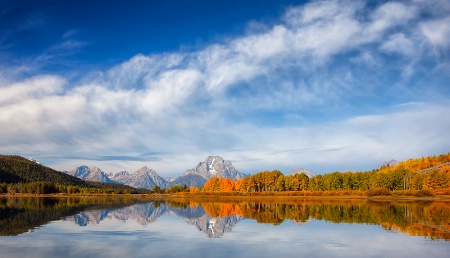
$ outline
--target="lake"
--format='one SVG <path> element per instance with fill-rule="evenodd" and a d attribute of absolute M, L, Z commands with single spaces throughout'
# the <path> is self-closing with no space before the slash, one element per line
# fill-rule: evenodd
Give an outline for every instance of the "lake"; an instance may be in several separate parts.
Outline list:
<path fill-rule="evenodd" d="M 176 199 L 157 201 L 141 198 L 45 198 L 1 197 L 0 202 L 0 257 L 283 257 L 450 257 L 450 201 L 415 201 L 294 199 L 259 200 L 249 199 L 221 201 L 214 199 Z"/>

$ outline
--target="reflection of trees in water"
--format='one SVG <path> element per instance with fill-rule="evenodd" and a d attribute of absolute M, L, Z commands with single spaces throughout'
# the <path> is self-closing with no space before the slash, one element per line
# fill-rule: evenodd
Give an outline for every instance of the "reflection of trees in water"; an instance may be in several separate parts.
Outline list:
<path fill-rule="evenodd" d="M 379 225 L 388 230 L 395 229 L 412 235 L 429 237 L 431 238 L 450 239 L 450 202 L 416 201 L 367 201 L 345 200 L 341 201 L 323 200 L 305 200 L 298 202 L 281 201 L 276 202 L 272 201 L 260 202 L 255 201 L 229 202 L 206 201 L 200 203 L 206 212 L 213 217 L 225 217 L 235 215 L 245 218 L 250 218 L 262 223 L 268 223 L 276 225 L 280 224 L 285 220 L 290 220 L 303 223 L 313 220 L 323 220 L 336 223 L 348 223 L 371 224 Z"/>
<path fill-rule="evenodd" d="M 323 220 L 335 223 L 359 223 L 380 225 L 387 230 L 395 230 L 418 236 L 424 236 L 432 238 L 450 239 L 450 202 L 432 201 L 375 201 L 353 200 L 313 200 L 309 199 L 260 201 L 252 200 L 221 201 L 213 200 L 203 200 L 199 201 L 185 200 L 154 202 L 147 202 L 150 200 L 99 198 L 0 198 L 0 235 L 16 235 L 27 231 L 53 220 L 64 218 L 82 226 L 89 224 L 96 224 L 106 218 L 115 219 L 121 221 L 134 220 L 143 225 L 151 223 L 164 214 L 174 214 L 183 218 L 187 223 L 195 226 L 209 237 L 220 237 L 227 232 L 231 232 L 233 226 L 245 218 L 251 218 L 260 223 L 269 223 L 277 226 L 286 220 L 291 220 L 299 224 L 306 223 L 312 220 Z"/>
<path fill-rule="evenodd" d="M 121 207 L 131 205 L 138 202 L 143 202 L 137 199 L 89 198 L 79 198 L 75 197 L 67 198 L 52 198 L 30 197 L 5 197 L 0 199 L 0 235 L 15 235 L 23 233 L 52 221 L 76 214 L 86 210 L 101 210 Z"/>

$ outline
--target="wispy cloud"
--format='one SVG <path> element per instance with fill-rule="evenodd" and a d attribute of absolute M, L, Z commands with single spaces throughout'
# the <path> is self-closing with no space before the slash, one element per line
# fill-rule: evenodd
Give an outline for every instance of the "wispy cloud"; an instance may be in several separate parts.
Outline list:
<path fill-rule="evenodd" d="M 41 153 L 42 157 L 64 152 L 64 157 L 84 157 L 85 161 L 96 160 L 110 170 L 135 169 L 128 167 L 150 161 L 159 173 L 179 172 L 194 165 L 206 155 L 214 153 L 236 161 L 242 160 L 240 169 L 247 172 L 265 167 L 284 168 L 310 165 L 312 170 L 324 172 L 334 167 L 345 169 L 361 169 L 392 158 L 398 159 L 447 150 L 450 145 L 438 137 L 448 136 L 450 124 L 441 117 L 450 111 L 447 101 L 432 104 L 434 99 L 425 99 L 419 94 L 410 95 L 412 84 L 418 90 L 439 91 L 446 86 L 429 79 L 427 86 L 412 83 L 419 70 L 423 78 L 431 77 L 429 71 L 448 64 L 449 31 L 446 25 L 450 16 L 430 7 L 437 4 L 447 6 L 447 2 L 435 1 L 390 2 L 371 9 L 361 1 L 314 1 L 303 6 L 289 8 L 276 26 L 261 31 L 238 36 L 193 52 L 164 53 L 150 56 L 138 54 L 129 60 L 112 68 L 90 73 L 74 83 L 59 75 L 41 75 L 22 80 L 0 80 L 0 125 L 2 129 L 1 150 L 8 153 Z M 84 46 L 83 42 L 71 39 L 74 33 L 68 32 L 62 42 L 51 47 L 35 60 L 46 62 Z M 395 111 L 395 105 L 413 101 L 425 103 L 420 109 L 406 106 L 404 111 Z M 71 169 L 66 165 L 81 162 L 78 158 L 76 162 L 52 161 L 61 169 Z M 163 152 L 162 156 L 140 157 L 139 153 Z M 411 72 L 409 76 L 398 78 L 396 74 L 407 69 Z M 437 71 L 432 77 L 445 77 L 445 73 Z M 303 119 L 286 121 L 295 115 Z M 423 18 L 422 10 L 428 11 L 428 18 Z M 430 54 L 428 48 L 440 49 Z M 262 160 L 253 163 L 243 160 Z M 131 163 L 118 163 L 125 160 Z"/>

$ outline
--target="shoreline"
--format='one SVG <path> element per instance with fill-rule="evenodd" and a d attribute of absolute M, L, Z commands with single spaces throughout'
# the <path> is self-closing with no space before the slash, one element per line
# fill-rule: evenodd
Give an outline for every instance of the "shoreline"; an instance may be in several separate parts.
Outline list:
<path fill-rule="evenodd" d="M 189 193 L 183 194 L 178 193 L 174 194 L 88 194 L 90 195 L 82 194 L 71 195 L 65 194 L 0 194 L 0 198 L 16 197 L 33 198 L 100 198 L 104 197 L 109 198 L 134 198 L 156 200 L 186 199 L 201 200 L 271 200 L 311 200 L 348 200 L 371 201 L 450 201 L 450 195 L 441 195 L 430 197 L 402 196 L 374 196 L 370 197 L 366 196 L 348 195 L 322 195 L 320 196 L 308 195 L 230 195 L 219 194 L 217 193 L 213 194 L 209 193 L 205 194 L 197 193 Z"/>

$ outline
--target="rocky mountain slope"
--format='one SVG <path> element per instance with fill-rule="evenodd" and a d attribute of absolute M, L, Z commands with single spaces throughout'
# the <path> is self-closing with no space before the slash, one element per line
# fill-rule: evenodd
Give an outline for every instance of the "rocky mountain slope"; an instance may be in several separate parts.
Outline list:
<path fill-rule="evenodd" d="M 66 174 L 77 177 L 83 180 L 89 181 L 100 182 L 112 183 L 116 183 L 115 181 L 110 179 L 107 174 L 100 169 L 96 167 L 92 168 L 92 169 L 86 166 L 81 166 L 69 171 L 64 171 Z"/>
<path fill-rule="evenodd" d="M 230 178 L 234 180 L 240 179 L 246 176 L 238 171 L 232 164 L 231 161 L 225 160 L 219 156 L 208 156 L 204 162 L 200 162 L 193 168 L 186 171 L 182 176 L 177 178 L 172 184 L 174 185 L 178 185 L 197 186 L 195 187 L 203 186 L 206 181 L 213 177 L 217 177 Z"/>
<path fill-rule="evenodd" d="M 382 164 L 381 164 L 379 168 L 387 166 L 392 167 L 398 164 L 399 164 L 399 162 L 395 160 L 390 160 L 392 161 L 385 162 Z"/>
<path fill-rule="evenodd" d="M 125 171 L 114 174 L 111 179 L 115 181 L 123 184 L 132 186 L 136 188 L 140 188 L 153 189 L 155 185 L 162 187 L 160 188 L 165 188 L 168 186 L 168 182 L 157 174 L 156 171 L 145 166 L 133 173 L 129 173 Z"/>
<path fill-rule="evenodd" d="M 231 161 L 225 160 L 219 156 L 208 156 L 205 161 L 199 163 L 193 168 L 186 171 L 183 176 L 194 174 L 195 175 L 199 175 L 208 180 L 213 177 L 217 177 L 230 178 L 234 180 L 240 179 L 246 176 L 241 173 L 232 165 Z"/>
<path fill-rule="evenodd" d="M 218 177 L 231 178 L 235 180 L 245 177 L 245 175 L 241 173 L 232 165 L 231 161 L 225 160 L 221 157 L 217 156 L 208 156 L 204 162 L 200 162 L 193 168 L 188 170 L 181 176 L 177 178 L 168 178 L 167 180 L 158 175 L 156 171 L 147 167 L 143 167 L 135 172 L 131 173 L 124 171 L 113 173 L 110 172 L 106 173 L 95 167 L 91 169 L 86 166 L 81 166 L 65 173 L 69 174 L 84 180 L 104 182 L 113 182 L 128 185 L 137 188 L 153 189 L 155 185 L 164 188 L 170 187 L 176 185 L 185 185 L 188 187 L 192 186 L 199 187 L 203 186 L 206 181 L 213 177 Z"/>
<path fill-rule="evenodd" d="M 189 175 L 184 175 L 177 178 L 172 182 L 171 181 L 170 185 L 179 185 L 183 186 L 185 185 L 188 187 L 192 186 L 197 187 L 201 187 L 205 184 L 207 180 L 201 176 L 200 175 L 192 174 L 187 174 Z"/>
<path fill-rule="evenodd" d="M 305 169 L 301 168 L 295 168 L 287 175 L 291 175 L 300 174 L 302 173 L 306 175 L 310 178 L 314 177 L 315 175 L 314 173 Z"/>

